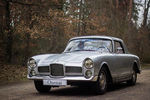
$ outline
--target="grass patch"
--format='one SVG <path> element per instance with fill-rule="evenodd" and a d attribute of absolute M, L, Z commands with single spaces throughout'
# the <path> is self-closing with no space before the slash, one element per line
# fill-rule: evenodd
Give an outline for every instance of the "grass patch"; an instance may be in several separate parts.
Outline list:
<path fill-rule="evenodd" d="M 1 65 L 0 70 L 0 81 L 3 82 L 7 82 L 22 81 L 27 80 L 27 67 L 18 65 Z"/>

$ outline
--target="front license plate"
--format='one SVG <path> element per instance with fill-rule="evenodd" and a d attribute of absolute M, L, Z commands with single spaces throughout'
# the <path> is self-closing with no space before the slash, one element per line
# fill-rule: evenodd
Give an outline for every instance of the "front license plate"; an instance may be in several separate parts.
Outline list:
<path fill-rule="evenodd" d="M 43 80 L 43 85 L 47 85 L 58 86 L 62 86 L 67 85 L 67 81 L 65 80 L 54 79 L 52 80 Z"/>

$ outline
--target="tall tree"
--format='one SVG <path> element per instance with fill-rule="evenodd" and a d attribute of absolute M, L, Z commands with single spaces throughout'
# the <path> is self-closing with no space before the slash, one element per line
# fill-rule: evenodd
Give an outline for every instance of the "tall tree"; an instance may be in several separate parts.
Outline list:
<path fill-rule="evenodd" d="M 11 0 L 5 0 L 6 4 L 6 24 L 7 28 L 6 26 L 7 34 L 7 41 L 6 45 L 7 43 L 6 49 L 8 60 L 8 62 L 11 62 L 12 56 L 12 52 L 13 38 L 13 34 L 11 24 L 11 19 L 10 8 L 10 4 Z"/>
<path fill-rule="evenodd" d="M 130 0 L 129 5 L 128 18 L 129 21 L 131 21 L 132 16 L 133 4 L 133 0 Z"/>
<path fill-rule="evenodd" d="M 72 20 L 69 21 L 74 24 L 75 24 L 76 28 L 77 32 L 76 30 L 76 35 L 82 35 L 86 33 L 85 27 L 86 25 L 85 19 L 88 17 L 88 12 L 86 2 L 87 4 L 86 0 L 65 0 L 64 7 L 64 11 L 65 15 L 71 18 Z"/>
<path fill-rule="evenodd" d="M 143 23 L 142 26 L 145 27 L 146 27 L 148 20 L 148 14 L 150 6 L 150 0 L 145 0 L 144 7 L 144 12 L 143 17 L 144 15 L 143 19 Z"/>

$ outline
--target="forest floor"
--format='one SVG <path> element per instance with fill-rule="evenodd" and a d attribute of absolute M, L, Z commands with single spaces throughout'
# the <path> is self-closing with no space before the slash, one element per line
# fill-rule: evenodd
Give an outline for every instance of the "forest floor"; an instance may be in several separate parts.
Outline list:
<path fill-rule="evenodd" d="M 3 84 L 14 82 L 21 81 L 27 81 L 27 67 L 19 65 L 8 65 L 4 64 L 6 65 L 3 64 L 1 65 L 0 66 L 0 85 Z"/>

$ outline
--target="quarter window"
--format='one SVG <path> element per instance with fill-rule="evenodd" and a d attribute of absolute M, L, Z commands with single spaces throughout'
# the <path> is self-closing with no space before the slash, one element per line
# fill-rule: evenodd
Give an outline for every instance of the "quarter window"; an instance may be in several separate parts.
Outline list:
<path fill-rule="evenodd" d="M 121 54 L 125 53 L 121 42 L 116 41 L 114 42 L 115 44 L 115 53 L 120 54 Z"/>

